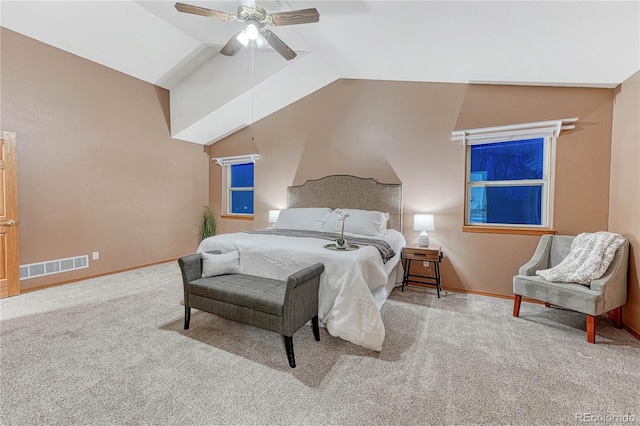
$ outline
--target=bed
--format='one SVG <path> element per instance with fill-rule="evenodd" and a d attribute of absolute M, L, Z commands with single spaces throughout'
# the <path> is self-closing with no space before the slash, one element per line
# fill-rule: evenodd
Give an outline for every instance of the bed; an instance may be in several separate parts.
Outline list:
<path fill-rule="evenodd" d="M 292 273 L 313 263 L 320 262 L 325 265 L 325 271 L 321 278 L 319 293 L 319 319 L 330 334 L 375 351 L 381 351 L 385 336 L 385 330 L 380 313 L 380 309 L 395 286 L 402 278 L 402 267 L 399 255 L 406 242 L 401 233 L 402 209 L 402 189 L 400 184 L 390 184 L 378 183 L 375 179 L 341 175 L 333 175 L 315 180 L 310 180 L 302 185 L 287 187 L 287 207 L 274 226 L 291 224 L 283 219 L 283 213 L 330 210 L 335 216 L 335 209 L 347 209 L 356 216 L 346 218 L 344 236 L 349 241 L 357 241 L 360 248 L 355 250 L 331 250 L 324 247 L 334 242 L 326 232 L 318 232 L 302 238 L 279 234 L 291 232 L 286 230 L 260 230 L 217 235 L 203 240 L 198 247 L 198 252 L 219 250 L 224 253 L 236 250 L 240 252 L 240 272 L 253 275 L 282 280 Z M 358 228 L 359 214 L 389 213 L 385 229 L 378 236 L 349 232 L 350 227 L 360 232 L 368 232 Z M 367 245 L 365 240 L 373 240 L 377 245 L 384 244 L 394 250 L 385 257 L 379 247 Z M 325 223 L 329 230 L 329 219 Z"/>

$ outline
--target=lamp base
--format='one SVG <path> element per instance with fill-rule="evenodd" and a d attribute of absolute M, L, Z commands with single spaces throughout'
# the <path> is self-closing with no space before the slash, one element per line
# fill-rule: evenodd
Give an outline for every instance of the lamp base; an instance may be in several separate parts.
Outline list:
<path fill-rule="evenodd" d="M 429 246 L 429 235 L 425 232 L 423 231 L 419 236 L 418 241 L 418 245 L 422 247 L 426 247 Z"/>

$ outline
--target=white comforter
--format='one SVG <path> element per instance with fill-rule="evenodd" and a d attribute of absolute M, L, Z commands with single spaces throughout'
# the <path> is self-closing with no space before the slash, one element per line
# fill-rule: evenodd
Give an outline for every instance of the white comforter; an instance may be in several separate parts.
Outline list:
<path fill-rule="evenodd" d="M 321 239 L 240 233 L 222 234 L 202 240 L 198 248 L 197 252 L 216 250 L 224 252 L 240 250 L 240 272 L 270 278 L 284 280 L 291 274 L 314 263 L 324 263 L 325 271 L 321 277 L 319 291 L 319 318 L 325 325 L 329 333 L 372 350 L 380 351 L 385 337 L 385 329 L 373 293 L 387 285 L 389 275 L 400 259 L 400 253 L 406 242 L 401 233 L 388 229 L 384 238 L 396 252 L 395 256 L 384 265 L 379 252 L 375 247 L 365 246 L 353 251 L 333 251 L 323 247 L 332 241 Z"/>

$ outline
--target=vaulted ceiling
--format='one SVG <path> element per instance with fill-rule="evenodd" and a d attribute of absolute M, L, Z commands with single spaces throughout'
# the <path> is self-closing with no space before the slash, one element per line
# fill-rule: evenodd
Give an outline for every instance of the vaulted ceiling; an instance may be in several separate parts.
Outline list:
<path fill-rule="evenodd" d="M 437 82 L 575 86 L 613 88 L 640 69 L 640 1 L 530 1 L 331 1 L 323 0 L 258 2 L 268 13 L 316 7 L 320 14 L 319 23 L 269 28 L 299 54 L 294 60 L 287 61 L 269 47 L 251 50 L 246 48 L 232 58 L 219 54 L 220 49 L 243 24 L 177 12 L 172 1 L 4 1 L 0 2 L 0 23 L 4 27 L 148 82 L 170 90 L 172 137 L 206 145 L 282 108 L 340 78 Z M 186 3 L 234 14 L 241 1 L 182 1 Z"/>

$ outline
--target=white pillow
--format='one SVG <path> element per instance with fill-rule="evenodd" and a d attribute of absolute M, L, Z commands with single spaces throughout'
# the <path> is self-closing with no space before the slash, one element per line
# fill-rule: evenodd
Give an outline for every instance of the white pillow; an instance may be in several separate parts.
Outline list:
<path fill-rule="evenodd" d="M 362 235 L 373 236 L 384 236 L 386 232 L 386 228 L 389 217 L 389 213 L 384 213 L 376 211 L 361 210 L 355 209 L 337 209 L 332 211 L 325 223 L 324 231 L 340 233 L 342 229 L 342 221 L 336 210 L 345 210 L 350 215 L 345 219 L 344 232 Z"/>
<path fill-rule="evenodd" d="M 331 213 L 331 209 L 327 208 L 289 208 L 281 211 L 277 220 L 273 227 L 281 229 L 309 230 L 314 231 L 322 231 L 325 222 Z"/>
<path fill-rule="evenodd" d="M 205 252 L 201 253 L 203 259 L 202 278 L 226 274 L 240 273 L 239 258 L 239 252 L 236 250 L 227 253 L 217 254 L 211 254 Z"/>

